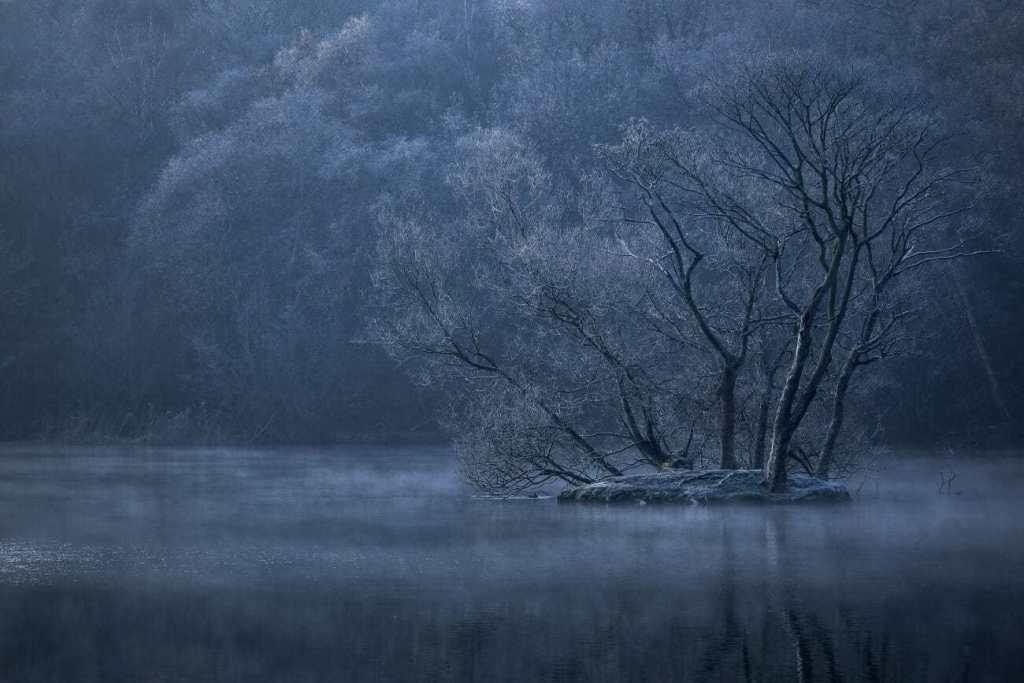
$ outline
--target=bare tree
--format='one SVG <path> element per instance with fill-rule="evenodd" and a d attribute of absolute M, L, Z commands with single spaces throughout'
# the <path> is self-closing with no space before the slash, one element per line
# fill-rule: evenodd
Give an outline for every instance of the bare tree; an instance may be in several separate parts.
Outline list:
<path fill-rule="evenodd" d="M 922 109 L 873 90 L 857 77 L 794 61 L 780 61 L 747 71 L 713 92 L 717 124 L 701 130 L 656 130 L 644 120 L 626 125 L 620 143 L 597 148 L 604 170 L 565 182 L 553 177 L 535 153 L 501 129 L 472 131 L 458 139 L 445 182 L 463 216 L 445 229 L 415 201 L 396 199 L 385 203 L 377 285 L 393 315 L 381 322 L 378 336 L 398 354 L 431 359 L 430 380 L 443 376 L 456 381 L 462 400 L 454 415 L 467 476 L 483 489 L 507 494 L 555 480 L 577 484 L 623 473 L 636 466 L 667 467 L 700 451 L 707 436 L 697 423 L 716 405 L 719 467 L 763 466 L 767 487 L 784 489 L 791 463 L 826 478 L 836 464 L 855 383 L 865 369 L 906 346 L 905 325 L 928 287 L 922 277 L 931 265 L 982 253 L 961 222 L 971 203 L 960 199 L 976 172 L 942 163 L 945 139 Z"/>
<path fill-rule="evenodd" d="M 885 352 L 890 333 L 906 315 L 885 295 L 892 280 L 930 264 L 978 252 L 965 238 L 951 234 L 952 227 L 968 206 L 957 202 L 954 190 L 972 178 L 971 170 L 942 165 L 940 154 L 946 139 L 937 133 L 937 124 L 914 105 L 887 99 L 856 76 L 838 75 L 823 68 L 789 63 L 746 71 L 733 89 L 719 94 L 717 111 L 738 141 L 736 151 L 723 152 L 717 163 L 751 182 L 772 199 L 769 212 L 749 204 L 745 198 L 713 186 L 695 172 L 693 189 L 729 225 L 767 253 L 774 264 L 776 296 L 795 318 L 793 350 L 777 405 L 765 478 L 772 490 L 784 488 L 793 439 L 831 373 L 838 382 L 833 420 L 825 439 L 819 471 L 826 474 L 842 418 L 842 404 L 854 369 Z M 864 308 L 853 351 L 837 374 L 834 370 L 834 353 L 854 310 Z"/>
<path fill-rule="evenodd" d="M 457 431 L 466 475 L 487 491 L 510 493 L 555 479 L 574 484 L 621 473 L 635 466 L 668 467 L 686 460 L 701 441 L 683 415 L 687 410 L 685 365 L 644 318 L 640 267 L 619 257 L 605 228 L 584 218 L 571 196 L 557 190 L 532 153 L 506 132 L 474 131 L 457 141 L 457 156 L 447 170 L 447 185 L 465 209 L 454 232 L 435 230 L 429 222 L 412 217 L 417 203 L 393 198 L 382 214 L 383 236 L 377 284 L 392 314 L 378 322 L 377 334 L 400 358 L 410 354 L 433 361 L 424 365 L 427 382 L 444 377 L 458 385 Z"/>
<path fill-rule="evenodd" d="M 736 453 L 737 384 L 749 353 L 751 339 L 763 321 L 759 318 L 769 262 L 766 252 L 753 251 L 741 240 L 723 239 L 718 219 L 705 213 L 693 212 L 692 189 L 687 183 L 695 177 L 682 160 L 693 153 L 689 138 L 674 131 L 658 133 L 642 120 L 625 128 L 622 144 L 598 148 L 612 173 L 635 190 L 642 203 L 639 213 L 627 212 L 621 221 L 626 229 L 650 231 L 654 240 L 620 234 L 619 242 L 627 255 L 648 265 L 668 288 L 678 307 L 671 313 L 656 309 L 677 334 L 682 333 L 688 341 L 694 337 L 716 358 L 718 375 L 715 390 L 719 403 L 720 468 L 735 469 L 739 464 Z M 681 331 L 679 323 L 693 329 L 693 335 Z"/>

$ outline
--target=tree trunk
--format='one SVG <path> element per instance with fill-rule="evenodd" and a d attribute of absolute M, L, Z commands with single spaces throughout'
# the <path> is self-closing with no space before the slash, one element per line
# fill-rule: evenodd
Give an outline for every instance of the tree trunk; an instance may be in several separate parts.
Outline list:
<path fill-rule="evenodd" d="M 776 419 L 771 446 L 765 468 L 765 483 L 773 493 L 785 490 L 787 483 L 787 463 L 789 450 L 792 437 L 792 430 L 788 423 L 788 418 L 784 421 L 779 419 L 781 412 L 781 408 Z"/>
<path fill-rule="evenodd" d="M 771 401 L 770 402 L 771 395 L 770 391 L 766 391 L 761 403 L 759 410 L 754 455 L 753 467 L 756 469 L 763 469 L 765 464 L 768 431 Z"/>
<path fill-rule="evenodd" d="M 787 481 L 787 463 L 790 444 L 793 434 L 792 412 L 803 374 L 811 349 L 811 328 L 817 306 L 815 301 L 800 317 L 793 359 L 785 380 L 772 432 L 771 448 L 765 467 L 765 483 L 772 492 L 779 492 L 785 489 Z"/>
<path fill-rule="evenodd" d="M 464 32 L 464 37 L 466 56 L 467 60 L 472 58 L 472 45 L 471 38 L 473 11 L 472 0 L 464 0 L 463 14 Z"/>
<path fill-rule="evenodd" d="M 834 456 L 835 446 L 843 425 L 845 406 L 845 396 L 848 390 L 853 373 L 856 368 L 856 359 L 857 351 L 853 350 L 844 364 L 837 382 L 833 403 L 832 414 L 824 443 L 822 447 L 819 461 L 815 469 L 815 476 L 824 479 L 828 479 Z"/>
<path fill-rule="evenodd" d="M 738 370 L 733 364 L 728 364 L 723 371 L 719 391 L 721 406 L 720 440 L 721 444 L 720 469 L 734 469 L 738 467 L 735 453 L 736 403 L 735 396 Z"/>
<path fill-rule="evenodd" d="M 993 402 L 1007 423 L 1012 422 L 1012 416 L 1003 395 L 996 372 L 980 331 L 975 313 L 957 269 L 953 266 L 949 271 L 954 284 L 971 333 L 974 346 L 985 372 Z"/>

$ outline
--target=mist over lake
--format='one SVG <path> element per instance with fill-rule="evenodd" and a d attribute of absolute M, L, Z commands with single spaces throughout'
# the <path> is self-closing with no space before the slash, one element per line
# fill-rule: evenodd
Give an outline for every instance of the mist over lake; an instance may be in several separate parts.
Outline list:
<path fill-rule="evenodd" d="M 723 680 L 841 680 L 1012 681 L 1024 607 L 1024 520 L 1015 510 L 1024 473 L 1014 452 L 952 463 L 916 458 L 878 465 L 850 506 L 790 509 L 566 506 L 549 499 L 499 501 L 475 498 L 458 478 L 446 449 L 346 448 L 325 450 L 7 448 L 0 457 L 0 674 L 6 681 L 248 680 Z M 943 467 L 958 473 L 951 494 L 938 493 Z"/>

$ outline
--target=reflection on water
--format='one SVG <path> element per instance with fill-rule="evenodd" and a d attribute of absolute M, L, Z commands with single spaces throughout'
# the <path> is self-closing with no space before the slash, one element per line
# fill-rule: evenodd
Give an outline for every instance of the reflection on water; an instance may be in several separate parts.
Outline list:
<path fill-rule="evenodd" d="M 1024 469 L 1009 458 L 958 466 L 955 491 L 939 495 L 939 465 L 894 466 L 849 507 L 793 510 L 557 506 L 552 500 L 502 502 L 476 499 L 456 479 L 450 457 L 442 450 L 350 449 L 331 451 L 8 450 L 0 454 L 0 679 L 13 681 L 334 680 L 776 681 L 1016 680 L 1024 610 L 1024 521 L 1018 511 Z"/>

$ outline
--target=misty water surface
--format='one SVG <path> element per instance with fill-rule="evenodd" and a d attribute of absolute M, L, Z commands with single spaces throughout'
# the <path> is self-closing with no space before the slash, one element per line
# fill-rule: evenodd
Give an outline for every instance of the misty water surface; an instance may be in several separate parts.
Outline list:
<path fill-rule="evenodd" d="M 1024 610 L 1024 522 L 1018 510 L 1024 471 L 1012 457 L 952 464 L 958 475 L 947 495 L 937 491 L 947 459 L 884 467 L 876 477 L 851 482 L 860 495 L 851 507 L 792 510 L 560 506 L 549 500 L 484 501 L 459 482 L 451 454 L 439 449 L 254 450 L 8 449 L 0 457 L 0 679 L 15 681 L 199 681 L 674 680 L 1013 680 L 1017 677 Z"/>

